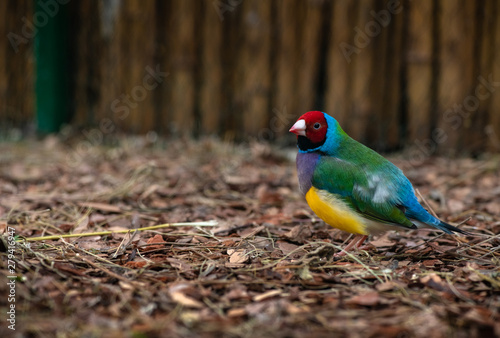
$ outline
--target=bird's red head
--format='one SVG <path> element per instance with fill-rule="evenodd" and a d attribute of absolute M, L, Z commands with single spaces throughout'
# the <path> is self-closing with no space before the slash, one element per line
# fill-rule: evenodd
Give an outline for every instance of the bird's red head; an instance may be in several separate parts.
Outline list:
<path fill-rule="evenodd" d="M 303 136 L 307 138 L 312 144 L 319 144 L 325 141 L 328 125 L 323 112 L 317 111 L 310 111 L 301 116 L 291 128 L 289 131 L 296 134 L 298 137 Z"/>

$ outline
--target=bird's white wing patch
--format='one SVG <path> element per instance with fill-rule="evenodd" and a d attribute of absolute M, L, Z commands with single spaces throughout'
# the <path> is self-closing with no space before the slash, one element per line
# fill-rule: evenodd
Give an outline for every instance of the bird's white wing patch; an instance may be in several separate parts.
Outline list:
<path fill-rule="evenodd" d="M 358 184 L 355 184 L 354 191 L 366 200 L 370 200 L 377 204 L 386 203 L 391 196 L 393 191 L 391 182 L 386 179 L 382 176 L 378 174 L 367 175 L 368 182 L 367 186 L 362 186 Z"/>

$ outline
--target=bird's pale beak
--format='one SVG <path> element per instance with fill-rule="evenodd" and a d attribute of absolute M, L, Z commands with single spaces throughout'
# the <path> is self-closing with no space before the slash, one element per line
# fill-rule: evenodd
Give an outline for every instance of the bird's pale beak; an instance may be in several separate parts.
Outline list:
<path fill-rule="evenodd" d="M 306 125 L 305 120 L 301 119 L 297 121 L 296 122 L 290 129 L 289 132 L 291 132 L 297 135 L 306 136 Z"/>

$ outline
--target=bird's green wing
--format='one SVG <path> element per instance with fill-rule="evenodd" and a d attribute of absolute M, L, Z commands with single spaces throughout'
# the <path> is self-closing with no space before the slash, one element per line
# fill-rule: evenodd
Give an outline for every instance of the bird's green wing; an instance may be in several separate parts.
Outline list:
<path fill-rule="evenodd" d="M 404 177 L 398 168 L 387 162 L 381 161 L 367 165 L 355 165 L 351 162 L 328 156 L 321 156 L 312 178 L 312 186 L 336 195 L 343 200 L 363 217 L 383 223 L 397 225 L 408 228 L 415 228 L 414 224 L 404 215 L 405 208 L 401 203 L 400 192 L 406 182 L 400 177 Z"/>

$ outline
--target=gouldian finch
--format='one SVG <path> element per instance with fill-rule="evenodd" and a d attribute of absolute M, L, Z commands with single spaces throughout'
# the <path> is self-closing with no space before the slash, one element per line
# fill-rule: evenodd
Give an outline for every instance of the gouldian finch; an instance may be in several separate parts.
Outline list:
<path fill-rule="evenodd" d="M 400 169 L 379 154 L 348 136 L 333 117 L 319 111 L 310 111 L 300 117 L 289 131 L 297 135 L 298 153 L 296 159 L 300 191 L 305 195 L 307 203 L 316 215 L 332 227 L 358 235 L 343 249 L 344 253 L 354 248 L 360 248 L 369 235 L 376 234 L 386 230 L 405 229 L 416 229 L 420 227 L 433 227 L 450 234 L 455 232 L 465 234 L 469 234 L 438 219 L 423 208 L 418 201 L 413 186 Z"/>

